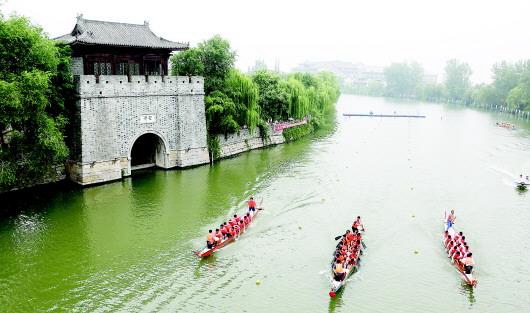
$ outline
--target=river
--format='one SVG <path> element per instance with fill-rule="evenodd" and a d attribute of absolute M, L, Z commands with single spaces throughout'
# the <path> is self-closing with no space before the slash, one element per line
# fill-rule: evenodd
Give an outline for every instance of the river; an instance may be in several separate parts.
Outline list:
<path fill-rule="evenodd" d="M 143 172 L 122 181 L 84 189 L 69 189 L 32 195 L 0 205 L 13 213 L 0 220 L 0 312 L 59 311 L 200 312 L 522 312 L 530 308 L 530 193 L 518 193 L 512 184 L 518 173 L 530 174 L 530 123 L 499 114 L 446 105 L 392 101 L 383 99 L 342 95 L 337 106 L 337 123 L 333 129 L 296 142 L 251 152 L 207 166 L 185 170 Z M 366 229 L 365 241 L 367 248 L 360 271 L 352 276 L 343 292 L 334 299 L 329 298 L 329 263 L 335 244 L 334 238 L 348 228 L 356 215 L 362 215 Z M 222 222 L 235 212 L 242 212 L 247 197 L 252 194 L 263 201 L 264 210 L 241 239 L 205 260 L 199 260 L 191 251 L 202 246 L 208 229 Z M 441 246 L 441 230 L 444 211 L 455 207 L 458 229 L 463 230 L 475 255 L 477 288 L 469 289 L 447 259 Z M 342 113 L 368 113 L 425 114 L 426 119 L 342 117 Z M 519 129 L 509 130 L 494 126 L 500 120 L 515 122 Z"/>

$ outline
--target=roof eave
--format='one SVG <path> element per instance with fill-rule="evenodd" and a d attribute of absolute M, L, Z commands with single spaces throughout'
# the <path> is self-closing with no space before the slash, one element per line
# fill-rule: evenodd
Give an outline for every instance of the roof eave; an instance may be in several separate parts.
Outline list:
<path fill-rule="evenodd" d="M 151 49 L 159 49 L 175 51 L 182 51 L 190 49 L 188 44 L 184 44 L 177 46 L 156 46 L 134 45 L 125 45 L 127 44 L 122 45 L 109 43 L 99 43 L 87 42 L 79 40 L 76 40 L 71 42 L 68 44 L 80 46 L 84 45 L 89 46 L 100 46 L 119 47 L 128 48 Z"/>

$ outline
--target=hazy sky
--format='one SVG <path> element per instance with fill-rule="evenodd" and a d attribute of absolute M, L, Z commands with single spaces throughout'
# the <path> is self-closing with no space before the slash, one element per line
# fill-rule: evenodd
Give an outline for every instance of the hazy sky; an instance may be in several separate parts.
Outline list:
<path fill-rule="evenodd" d="M 418 60 L 430 73 L 442 73 L 446 59 L 457 58 L 469 63 L 474 71 L 473 80 L 477 82 L 489 80 L 491 64 L 501 60 L 513 61 L 530 57 L 530 0 L 507 0 L 499 1 L 477 0 L 406 0 L 292 1 L 286 0 L 248 1 L 210 0 L 171 1 L 153 0 L 145 1 L 127 0 L 0 0 L 4 3 L 1 9 L 5 16 L 13 12 L 30 17 L 33 22 L 41 25 L 50 36 L 54 37 L 70 32 L 74 25 L 77 13 L 83 13 L 85 18 L 92 19 L 139 23 L 148 20 L 153 31 L 160 36 L 176 41 L 189 41 L 193 46 L 217 33 L 229 40 L 238 54 L 238 67 L 244 71 L 258 59 L 262 59 L 271 67 L 279 59 L 281 69 L 285 71 L 306 60 L 315 61 L 336 60 L 360 62 L 370 65 L 383 65 L 406 60 Z"/>

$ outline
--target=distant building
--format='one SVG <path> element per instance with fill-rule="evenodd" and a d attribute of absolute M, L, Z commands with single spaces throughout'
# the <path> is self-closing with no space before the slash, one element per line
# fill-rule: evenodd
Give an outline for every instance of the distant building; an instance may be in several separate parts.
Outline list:
<path fill-rule="evenodd" d="M 326 71 L 334 73 L 344 84 L 351 85 L 366 85 L 372 82 L 379 82 L 384 83 L 384 71 L 383 67 L 369 66 L 359 63 L 355 64 L 350 62 L 334 61 L 328 62 L 305 62 L 296 67 L 293 71 L 297 71 L 315 73 Z"/>
<path fill-rule="evenodd" d="M 250 66 L 248 72 L 251 73 L 258 71 L 264 70 L 268 70 L 268 68 L 266 64 L 263 60 L 256 60 L 254 65 L 251 68 Z"/>
<path fill-rule="evenodd" d="M 353 75 L 352 84 L 359 85 L 367 85 L 374 82 L 383 83 L 385 82 L 385 78 L 384 71 L 383 67 L 370 66 L 360 65 L 358 71 L 358 72 Z"/>
<path fill-rule="evenodd" d="M 275 60 L 274 72 L 275 71 L 276 73 L 280 73 L 280 61 L 277 57 Z"/>
<path fill-rule="evenodd" d="M 68 43 L 72 49 L 72 68 L 78 98 L 76 117 L 71 123 L 74 130 L 71 147 L 72 159 L 68 166 L 69 177 L 78 184 L 86 185 L 120 179 L 131 174 L 134 169 L 156 166 L 163 168 L 186 167 L 209 162 L 206 140 L 206 128 L 203 83 L 203 77 L 184 77 L 168 76 L 168 60 L 171 52 L 188 49 L 188 44 L 170 41 L 155 35 L 150 29 L 148 24 L 131 24 L 89 20 L 78 16 L 76 25 L 70 33 L 55 39 Z"/>

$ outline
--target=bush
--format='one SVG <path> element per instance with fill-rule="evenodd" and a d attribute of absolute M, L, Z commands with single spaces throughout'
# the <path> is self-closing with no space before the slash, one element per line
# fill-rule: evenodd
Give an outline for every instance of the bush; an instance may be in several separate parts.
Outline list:
<path fill-rule="evenodd" d="M 314 131 L 314 127 L 309 123 L 303 125 L 285 129 L 283 131 L 283 135 L 287 143 L 288 142 L 293 141 L 303 137 L 313 132 Z"/>

